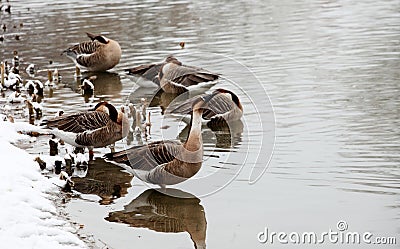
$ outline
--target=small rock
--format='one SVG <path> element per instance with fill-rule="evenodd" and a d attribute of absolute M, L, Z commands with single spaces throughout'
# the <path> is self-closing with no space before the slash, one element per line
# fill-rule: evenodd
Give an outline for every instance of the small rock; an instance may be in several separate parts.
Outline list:
<path fill-rule="evenodd" d="M 55 139 L 51 139 L 49 140 L 50 150 L 50 156 L 53 156 L 58 155 L 58 141 L 55 140 Z"/>
<path fill-rule="evenodd" d="M 62 161 L 58 160 L 56 160 L 55 163 L 55 174 L 57 174 L 57 175 L 61 173 Z"/>

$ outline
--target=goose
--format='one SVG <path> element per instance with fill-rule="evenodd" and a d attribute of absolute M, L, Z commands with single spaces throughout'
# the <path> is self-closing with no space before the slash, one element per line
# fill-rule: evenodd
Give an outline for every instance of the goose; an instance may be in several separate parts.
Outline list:
<path fill-rule="evenodd" d="M 165 92 L 172 93 L 181 93 L 189 90 L 188 87 L 196 85 L 207 82 L 213 82 L 219 78 L 219 75 L 198 67 L 184 65 L 175 56 L 169 55 L 163 62 L 159 63 L 141 65 L 127 70 L 128 74 L 135 75 L 139 75 L 144 78 L 153 81 L 156 85 L 161 87 Z M 170 84 L 174 85 L 174 87 L 169 87 Z"/>
<path fill-rule="evenodd" d="M 203 111 L 202 119 L 208 120 L 207 124 L 209 127 L 213 127 L 240 120 L 243 114 L 243 108 L 239 99 L 237 95 L 231 91 L 226 89 L 219 88 L 208 94 L 204 94 L 200 96 L 196 96 L 186 100 L 178 105 L 172 105 L 167 112 L 169 114 L 187 114 L 191 112 L 192 104 L 200 98 L 209 98 L 210 100 L 207 105 L 207 109 Z"/>
<path fill-rule="evenodd" d="M 91 40 L 79 43 L 67 49 L 62 53 L 65 54 L 75 62 L 76 66 L 83 70 L 92 71 L 104 71 L 108 70 L 112 68 L 118 64 L 120 60 L 122 52 L 120 46 L 117 41 L 112 40 L 105 37 L 105 36 L 86 33 Z"/>
<path fill-rule="evenodd" d="M 60 116 L 50 119 L 45 122 L 46 127 L 52 129 L 50 132 L 67 143 L 76 147 L 87 148 L 89 149 L 89 155 L 93 158 L 93 148 L 106 147 L 127 136 L 129 129 L 129 123 L 128 119 L 123 111 L 118 111 L 113 105 L 103 101 L 96 105 L 93 110 Z"/>
<path fill-rule="evenodd" d="M 172 140 L 156 141 L 143 145 L 135 146 L 119 152 L 109 153 L 103 157 L 107 160 L 118 164 L 143 181 L 148 183 L 160 185 L 164 190 L 167 185 L 173 185 L 184 181 L 192 177 L 200 170 L 202 163 L 203 151 L 203 147 L 201 131 L 203 108 L 209 100 L 207 96 L 198 99 L 193 104 L 192 109 L 189 135 L 183 144 L 177 141 Z"/>

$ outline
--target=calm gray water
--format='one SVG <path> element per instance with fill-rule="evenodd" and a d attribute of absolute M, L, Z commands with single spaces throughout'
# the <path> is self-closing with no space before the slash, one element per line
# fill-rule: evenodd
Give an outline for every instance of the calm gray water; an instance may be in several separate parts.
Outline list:
<path fill-rule="evenodd" d="M 204 67 L 233 79 L 237 86 L 223 80 L 219 86 L 236 89 L 244 105 L 243 129 L 239 129 L 231 142 L 229 136 L 216 135 L 208 129 L 203 130 L 206 157 L 200 175 L 206 175 L 218 169 L 225 182 L 214 182 L 210 186 L 220 188 L 237 173 L 244 157 L 249 159 L 231 183 L 215 194 L 204 196 L 202 190 L 209 186 L 175 187 L 193 195 L 191 199 L 179 199 L 161 195 L 117 167 L 103 162 L 99 157 L 90 165 L 87 177 L 78 180 L 76 189 L 85 195 L 68 201 L 67 209 L 72 220 L 84 225 L 84 233 L 92 235 L 98 247 L 121 248 L 194 248 L 194 244 L 211 248 L 271 248 L 271 243 L 260 244 L 256 236 L 266 228 L 275 232 L 315 232 L 319 234 L 335 230 L 338 220 L 346 221 L 350 232 L 370 232 L 376 236 L 397 237 L 397 245 L 383 245 L 378 248 L 399 248 L 400 186 L 399 182 L 400 172 L 400 112 L 400 2 L 395 0 L 381 1 L 216 1 L 93 1 L 50 1 L 10 1 L 12 14 L 1 13 L 0 19 L 8 28 L 0 45 L 0 60 L 11 59 L 13 50 L 18 50 L 24 66 L 34 62 L 40 69 L 59 68 L 64 82 L 51 92 L 46 89 L 44 107 L 48 116 L 60 109 L 69 112 L 86 109 L 98 100 L 108 100 L 120 106 L 128 98 L 136 104 L 141 97 L 152 97 L 154 89 L 137 89 L 136 78 L 125 75 L 123 68 L 160 60 L 172 53 L 188 64 Z M 95 84 L 95 97 L 86 104 L 73 77 L 75 67 L 68 59 L 59 55 L 68 46 L 85 39 L 85 31 L 102 33 L 120 42 L 123 52 L 121 63 L 109 74 L 101 74 Z M 262 141 L 268 142 L 266 152 L 273 147 L 272 134 L 276 135 L 274 152 L 266 172 L 260 180 L 252 185 L 247 182 Z M 151 141 L 165 137 L 174 138 L 179 136 L 168 128 L 164 135 L 160 130 L 161 110 L 159 100 L 150 109 L 154 118 Z M 268 106 L 268 100 L 260 84 L 265 88 L 272 102 L 276 122 L 275 128 L 268 109 L 257 110 L 266 114 L 262 130 L 253 103 Z M 47 140 L 39 139 L 37 147 L 28 149 L 32 153 L 48 152 Z M 325 242 L 320 248 L 342 248 L 340 244 Z M 268 164 L 269 154 L 265 153 L 265 162 L 255 164 L 260 171 Z M 43 71 L 35 76 L 44 80 L 47 72 Z M 292 247 L 308 248 L 314 245 L 300 244 Z M 351 248 L 366 248 L 365 244 L 347 246 Z M 178 47 L 181 40 L 186 42 L 185 50 Z M 117 149 L 125 148 L 126 140 L 117 145 Z M 21 35 L 20 41 L 15 40 L 15 34 Z M 272 247 L 284 246 L 275 242 Z M 119 198 L 112 198 L 117 190 Z"/>

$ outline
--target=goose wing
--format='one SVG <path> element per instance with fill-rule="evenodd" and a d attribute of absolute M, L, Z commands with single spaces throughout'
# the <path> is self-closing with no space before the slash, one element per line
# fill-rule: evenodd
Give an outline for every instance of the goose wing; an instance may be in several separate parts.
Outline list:
<path fill-rule="evenodd" d="M 182 145 L 180 142 L 172 141 L 166 140 L 168 141 L 163 141 L 153 142 L 146 145 L 135 146 L 125 150 L 118 152 L 106 154 L 104 157 L 109 160 L 112 161 L 125 164 L 129 166 L 133 169 L 141 170 L 145 171 L 149 171 L 155 168 L 159 165 L 163 164 L 168 163 L 174 160 L 175 156 L 179 151 Z"/>
<path fill-rule="evenodd" d="M 182 102 L 172 102 L 169 106 L 167 110 L 166 114 L 176 114 L 185 115 L 190 114 L 192 110 L 192 106 L 195 101 L 202 97 L 209 95 L 210 94 L 201 94 L 185 100 Z"/>
<path fill-rule="evenodd" d="M 161 62 L 159 63 L 153 63 L 140 65 L 129 69 L 125 69 L 126 72 L 131 75 L 139 75 L 144 78 L 152 81 L 159 85 L 160 84 L 159 82 L 158 75 L 164 65 L 172 61 L 176 63 L 181 64 L 178 59 L 175 58 L 175 57 L 171 55 L 167 57 Z"/>
<path fill-rule="evenodd" d="M 205 82 L 217 80 L 219 77 L 219 75 L 208 71 L 201 68 L 189 66 L 184 66 L 178 65 L 171 63 L 168 64 L 172 64 L 172 65 L 165 76 L 168 79 L 180 84 L 184 86 L 187 86 L 196 85 L 202 82 Z"/>
<path fill-rule="evenodd" d="M 170 111 L 166 113 L 186 115 L 192 111 L 192 106 L 195 101 L 202 97 L 213 96 L 208 103 L 207 106 L 203 112 L 203 119 L 210 120 L 214 116 L 218 114 L 223 114 L 229 112 L 235 108 L 235 103 L 227 96 L 223 94 L 219 93 L 215 94 L 216 93 L 204 94 L 196 96 L 186 100 L 179 104 L 169 107 Z"/>
<path fill-rule="evenodd" d="M 177 94 L 179 95 L 188 91 L 188 88 L 179 83 L 172 81 L 168 79 L 163 78 L 160 83 L 160 85 L 164 92 Z"/>
<path fill-rule="evenodd" d="M 75 54 L 75 58 L 78 55 L 84 55 L 82 54 L 89 55 L 95 53 L 103 44 L 97 41 L 86 41 L 72 46 L 64 51 L 65 53 L 66 51 L 67 55 L 71 55 L 71 53 Z"/>
<path fill-rule="evenodd" d="M 129 73 L 127 74 L 134 75 L 138 75 L 146 79 L 154 82 L 159 85 L 159 81 L 157 76 L 161 68 L 165 63 L 160 63 L 158 64 L 146 64 L 135 67 L 128 69 L 124 70 Z"/>
<path fill-rule="evenodd" d="M 77 44 L 65 50 L 63 53 L 66 53 L 67 56 L 76 61 L 77 64 L 84 67 L 88 68 L 92 66 L 104 58 L 101 58 L 101 54 L 98 52 L 106 45 L 96 40 L 92 40 L 94 41 L 88 41 Z"/>
<path fill-rule="evenodd" d="M 231 98 L 224 94 L 220 93 L 218 93 L 209 101 L 207 105 L 207 109 L 203 112 L 203 118 L 209 120 L 216 115 L 219 115 L 230 112 L 236 108 L 236 104 L 233 102 Z"/>
<path fill-rule="evenodd" d="M 64 115 L 51 119 L 46 122 L 46 126 L 49 128 L 56 128 L 60 130 L 66 131 L 68 132 L 79 133 L 90 130 L 95 130 L 105 126 L 111 120 L 108 114 L 103 112 L 97 111 L 90 111 L 88 112 L 81 112 L 73 114 L 68 115 Z"/>
<path fill-rule="evenodd" d="M 90 146 L 95 148 L 104 147 L 113 143 L 123 138 L 122 127 L 118 124 L 110 120 L 106 125 L 99 128 L 93 130 L 89 130 L 81 133 L 78 133 L 74 142 L 82 146 Z"/>

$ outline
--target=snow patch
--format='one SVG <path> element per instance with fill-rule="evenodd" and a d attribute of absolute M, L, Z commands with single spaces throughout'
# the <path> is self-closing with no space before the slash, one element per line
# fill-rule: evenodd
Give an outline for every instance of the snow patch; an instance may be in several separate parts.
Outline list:
<path fill-rule="evenodd" d="M 18 128 L 32 128 L 32 127 L 24 125 L 0 121 L 0 150 L 2 153 L 2 169 L 0 175 L 0 201 L 1 205 L 0 220 L 0 244 L 2 248 L 38 248 L 43 249 L 52 248 L 63 248 L 68 249 L 87 248 L 84 242 L 74 233 L 75 229 L 64 219 L 58 216 L 57 210 L 51 198 L 51 193 L 56 193 L 60 190 L 54 183 L 52 179 L 48 179 L 42 175 L 36 162 L 34 162 L 34 157 L 25 151 L 10 144 L 10 142 L 14 142 L 22 140 L 30 140 L 30 137 L 17 133 Z M 58 159 L 63 160 L 60 156 Z"/>

